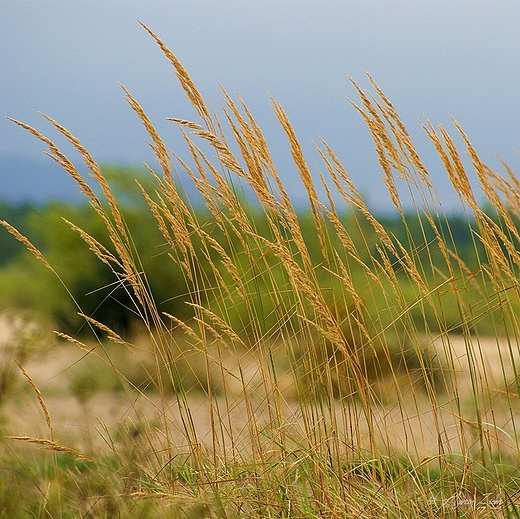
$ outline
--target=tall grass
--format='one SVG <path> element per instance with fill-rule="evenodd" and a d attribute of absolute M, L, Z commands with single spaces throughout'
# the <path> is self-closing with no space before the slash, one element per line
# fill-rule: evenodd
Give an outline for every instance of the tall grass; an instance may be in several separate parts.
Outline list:
<path fill-rule="evenodd" d="M 80 510 L 84 516 L 104 517 L 136 513 L 180 517 L 385 517 L 519 516 L 516 502 L 518 457 L 517 422 L 518 398 L 518 296 L 520 183 L 506 164 L 504 177 L 483 164 L 461 127 L 453 122 L 472 164 L 469 169 L 450 134 L 426 120 L 423 126 L 460 201 L 472 232 L 475 266 L 464 262 L 433 181 L 396 110 L 372 78 L 373 95 L 355 84 L 360 100 L 355 106 L 370 130 L 390 199 L 401 218 L 405 239 L 398 239 L 369 208 L 332 149 L 322 140 L 316 146 L 322 161 L 318 187 L 290 121 L 279 103 L 272 99 L 273 110 L 286 135 L 290 152 L 308 197 L 308 213 L 297 212 L 270 154 L 267 140 L 243 100 L 224 93 L 220 117 L 206 103 L 182 65 L 157 36 L 145 27 L 168 59 L 197 114 L 197 121 L 173 119 L 186 143 L 188 158 L 169 151 L 138 101 L 125 89 L 128 103 L 147 130 L 160 169 L 148 166 L 156 188 L 141 190 L 166 245 L 163 268 L 181 271 L 188 288 L 184 302 L 191 310 L 187 319 L 163 313 L 154 297 L 121 208 L 99 166 L 77 138 L 48 116 L 44 116 L 79 152 L 99 189 L 93 189 L 52 141 L 30 126 L 14 121 L 48 145 L 48 154 L 72 176 L 106 227 L 110 241 L 103 244 L 70 222 L 99 260 L 112 268 L 115 284 L 127 291 L 147 334 L 147 379 L 140 385 L 118 370 L 116 358 L 107 360 L 125 383 L 131 403 L 146 399 L 155 410 L 153 420 L 121 425 L 117 431 L 102 423 L 100 430 L 109 454 L 80 453 L 56 442 L 42 396 L 38 394 L 48 425 L 50 438 L 19 438 L 54 450 L 54 478 L 59 482 L 60 456 L 69 455 L 83 468 L 66 472 L 78 487 L 58 498 L 55 510 Z M 111 341 L 139 355 L 144 350 L 91 316 L 82 316 L 100 339 L 97 348 L 61 335 L 95 355 Z M 185 171 L 200 194 L 210 215 L 202 217 L 176 181 L 177 169 Z M 6 222 L 2 222 L 48 269 L 53 269 L 41 252 Z M 413 226 L 401 203 L 401 189 L 406 189 L 418 213 Z M 488 205 L 478 205 L 469 177 L 475 173 Z M 160 398 L 151 398 L 146 390 L 152 385 Z M 50 507 L 48 495 L 41 498 Z"/>

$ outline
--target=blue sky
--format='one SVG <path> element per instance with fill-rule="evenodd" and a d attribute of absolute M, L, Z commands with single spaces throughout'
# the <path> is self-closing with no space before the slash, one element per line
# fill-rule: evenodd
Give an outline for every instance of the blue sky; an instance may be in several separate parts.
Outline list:
<path fill-rule="evenodd" d="M 302 192 L 293 180 L 289 154 L 281 131 L 269 107 L 269 93 L 283 104 L 313 165 L 316 157 L 311 144 L 321 136 L 333 146 L 373 209 L 389 207 L 370 137 L 360 117 L 346 99 L 358 100 L 348 76 L 364 87 L 369 85 L 362 71 L 367 70 L 391 98 L 435 176 L 436 186 L 449 208 L 455 199 L 417 121 L 425 113 L 433 123 L 451 127 L 450 114 L 460 122 L 484 160 L 500 171 L 495 152 L 519 172 L 519 159 L 514 150 L 520 148 L 520 2 L 500 0 L 405 0 L 314 1 L 256 0 L 182 1 L 107 0 L 69 1 L 0 0 L 0 112 L 35 126 L 70 151 L 36 112 L 43 111 L 71 130 L 100 162 L 136 164 L 153 161 L 143 128 L 124 100 L 119 81 L 134 95 L 150 116 L 170 148 L 185 153 L 175 125 L 164 120 L 168 117 L 194 118 L 171 67 L 151 38 L 137 23 L 137 18 L 150 27 L 181 60 L 209 103 L 217 107 L 221 98 L 218 81 L 229 91 L 238 91 L 249 105 L 271 144 L 275 158 L 298 199 Z M 45 161 L 44 146 L 1 116 L 0 123 L 0 159 L 24 158 L 33 161 Z M 73 186 L 59 170 L 45 171 L 21 178 L 17 189 L 28 197 L 66 195 Z M 13 179 L 0 169 L 0 195 L 13 192 Z"/>

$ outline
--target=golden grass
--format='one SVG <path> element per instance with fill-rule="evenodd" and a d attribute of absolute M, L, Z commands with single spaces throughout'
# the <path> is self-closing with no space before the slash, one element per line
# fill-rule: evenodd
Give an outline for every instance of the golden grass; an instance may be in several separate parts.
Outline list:
<path fill-rule="evenodd" d="M 154 400 L 136 385 L 128 390 L 134 403 L 145 398 L 154 409 L 159 426 L 122 431 L 123 446 L 117 444 L 108 426 L 101 427 L 106 442 L 120 465 L 115 473 L 127 473 L 123 493 L 127 498 L 194 499 L 201 517 L 273 517 L 452 517 L 467 500 L 464 514 L 516 514 L 507 468 L 520 454 L 517 437 L 519 332 L 518 325 L 519 211 L 520 183 L 506 165 L 507 180 L 485 165 L 458 124 L 454 123 L 493 213 L 478 206 L 468 172 L 454 141 L 442 126 L 437 130 L 427 119 L 423 126 L 469 219 L 475 219 L 474 247 L 484 247 L 485 256 L 476 270 L 467 266 L 457 252 L 457 243 L 432 180 L 395 108 L 370 76 L 375 96 L 354 85 L 362 102 L 356 107 L 372 134 L 384 182 L 405 229 L 405 241 L 390 233 L 367 205 L 332 149 L 323 141 L 316 145 L 328 176 L 318 174 L 327 198 L 322 201 L 294 129 L 279 103 L 272 99 L 273 109 L 287 137 L 289 149 L 308 197 L 313 236 L 308 236 L 277 171 L 264 136 L 242 99 L 236 102 L 224 91 L 223 120 L 209 110 L 183 65 L 155 34 L 144 26 L 169 60 L 200 122 L 171 118 L 185 139 L 189 160 L 169 151 L 139 103 L 124 89 L 128 102 L 149 133 L 161 173 L 148 166 L 157 188 L 142 193 L 169 250 L 163 267 L 180 269 L 189 288 L 185 301 L 194 314 L 189 320 L 162 313 L 152 292 L 119 204 L 99 167 L 77 138 L 49 117 L 43 116 L 79 151 L 104 197 L 100 199 L 56 146 L 35 129 L 17 122 L 49 146 L 49 154 L 74 178 L 105 225 L 111 243 L 103 244 L 72 223 L 68 222 L 131 295 L 147 333 L 154 368 L 146 370 L 160 397 Z M 203 221 L 174 181 L 174 163 L 186 171 L 205 201 L 210 218 Z M 54 442 L 50 415 L 32 378 L 20 367 L 37 395 L 52 438 L 12 437 L 86 460 L 87 456 Z M 193 352 L 200 366 L 188 365 L 194 375 L 204 371 L 204 404 L 196 404 L 180 364 Z M 398 191 L 407 187 L 420 218 L 418 231 L 410 226 Z M 108 340 L 134 350 L 134 345 L 98 320 L 82 315 L 89 325 L 105 334 Z M 492 345 L 474 332 L 481 319 L 490 319 L 497 339 Z M 7 222 L 0 222 L 51 270 L 43 255 Z M 62 336 L 90 352 L 95 350 L 69 336 Z M 494 494 L 502 496 L 495 508 L 486 501 Z M 244 200 L 245 187 L 254 200 Z"/>

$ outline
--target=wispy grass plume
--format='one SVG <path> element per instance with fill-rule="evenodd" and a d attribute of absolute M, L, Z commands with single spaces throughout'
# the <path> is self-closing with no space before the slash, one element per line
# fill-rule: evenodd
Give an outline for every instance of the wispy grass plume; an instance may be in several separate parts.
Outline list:
<path fill-rule="evenodd" d="M 188 317 L 164 313 L 154 295 L 141 255 L 117 198 L 102 171 L 78 139 L 48 116 L 44 117 L 79 151 L 100 191 L 99 197 L 58 148 L 38 131 L 17 122 L 49 146 L 51 156 L 69 171 L 105 226 L 109 242 L 103 243 L 73 223 L 69 223 L 128 293 L 133 314 L 141 319 L 148 338 L 143 350 L 96 318 L 82 315 L 107 340 L 153 359 L 146 369 L 148 381 L 140 385 L 121 373 L 134 409 L 137 401 L 146 401 L 155 414 L 154 421 L 120 428 L 116 433 L 104 424 L 101 431 L 113 459 L 113 496 L 176 503 L 178 517 L 395 517 L 516 516 L 517 444 L 519 330 L 518 321 L 519 217 L 520 183 L 507 165 L 505 178 L 484 164 L 461 127 L 453 123 L 466 148 L 460 151 L 446 129 L 425 121 L 423 127 L 459 199 L 464 219 L 455 221 L 447 216 L 432 179 L 397 111 L 371 76 L 372 93 L 354 84 L 361 101 L 356 107 L 371 131 L 385 184 L 397 214 L 392 224 L 369 208 L 331 147 L 323 141 L 316 145 L 324 168 L 314 176 L 291 124 L 281 105 L 272 99 L 274 111 L 286 135 L 290 152 L 308 196 L 308 210 L 296 211 L 270 153 L 267 140 L 244 101 L 223 91 L 222 117 L 209 109 L 180 61 L 151 30 L 144 26 L 171 64 L 198 118 L 193 121 L 170 117 L 183 136 L 187 152 L 170 152 L 137 100 L 124 88 L 127 100 L 149 134 L 160 171 L 148 166 L 155 188 L 138 187 L 162 239 L 162 270 L 176 269 L 188 287 L 183 299 Z M 185 170 L 206 206 L 195 207 L 174 180 L 176 169 Z M 53 268 L 34 246 L 7 223 L 1 222 L 41 261 Z M 471 237 L 469 257 L 459 252 L 461 224 Z M 63 448 L 52 440 L 17 437 L 57 451 Z M 477 204 L 472 177 L 480 184 L 487 205 Z M 408 191 L 416 211 L 406 211 L 399 192 Z M 472 171 L 463 164 L 462 153 L 470 155 Z M 320 200 L 316 179 L 323 185 L 325 198 Z M 149 396 L 146 387 L 153 387 L 159 398 Z M 88 457 L 69 450 L 80 462 Z"/>

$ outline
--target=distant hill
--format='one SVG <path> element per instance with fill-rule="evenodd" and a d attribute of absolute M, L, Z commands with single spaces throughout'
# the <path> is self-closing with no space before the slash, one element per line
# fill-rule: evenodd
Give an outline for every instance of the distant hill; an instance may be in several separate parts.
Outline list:
<path fill-rule="evenodd" d="M 81 196 L 74 182 L 63 169 L 49 158 L 42 156 L 42 160 L 13 156 L 15 157 L 0 157 L 0 200 L 19 203 L 19 202 L 40 203 L 53 199 L 73 202 L 79 200 Z"/>

